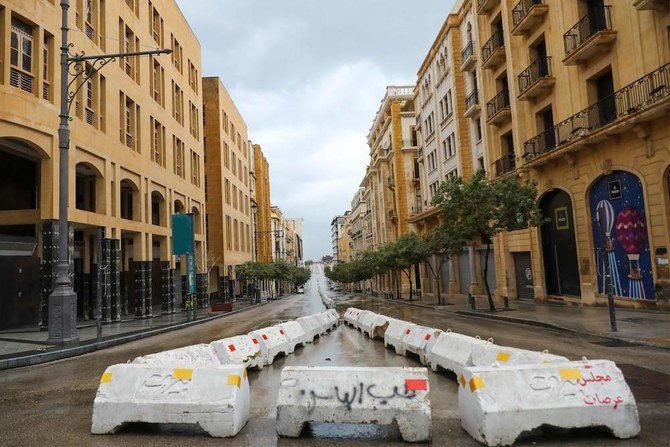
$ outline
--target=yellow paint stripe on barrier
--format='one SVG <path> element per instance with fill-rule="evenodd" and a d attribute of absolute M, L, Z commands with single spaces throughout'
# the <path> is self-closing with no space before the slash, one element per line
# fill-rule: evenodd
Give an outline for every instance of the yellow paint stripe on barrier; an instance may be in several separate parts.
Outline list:
<path fill-rule="evenodd" d="M 244 373 L 244 378 L 247 378 L 248 376 L 247 370 L 245 368 Z"/>
<path fill-rule="evenodd" d="M 480 377 L 472 377 L 470 381 L 470 388 L 471 392 L 473 392 L 478 389 L 484 388 L 484 382 L 482 378 Z"/>
<path fill-rule="evenodd" d="M 173 372 L 173 378 L 183 380 L 191 380 L 192 378 L 193 370 L 191 369 L 175 369 Z"/>
<path fill-rule="evenodd" d="M 240 387 L 242 379 L 240 375 L 234 374 L 229 374 L 227 382 L 228 386 L 229 385 Z"/>
<path fill-rule="evenodd" d="M 578 380 L 583 378 L 582 374 L 580 370 L 576 368 L 565 368 L 559 370 L 560 374 L 562 380 Z"/>
<path fill-rule="evenodd" d="M 464 375 L 461 374 L 459 380 L 460 383 L 463 388 L 465 388 L 466 384 L 466 380 L 464 376 Z"/>
<path fill-rule="evenodd" d="M 499 352 L 496 358 L 496 361 L 501 362 L 507 362 L 510 358 L 511 354 L 507 352 Z"/>
<path fill-rule="evenodd" d="M 101 384 L 106 383 L 110 383 L 112 379 L 112 373 L 110 372 L 106 372 L 102 374 L 100 381 Z"/>

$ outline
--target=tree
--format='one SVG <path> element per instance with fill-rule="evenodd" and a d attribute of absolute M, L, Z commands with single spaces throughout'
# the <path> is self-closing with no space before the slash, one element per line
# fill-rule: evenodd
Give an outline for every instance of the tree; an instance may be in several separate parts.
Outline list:
<path fill-rule="evenodd" d="M 484 172 L 480 169 L 467 181 L 457 177 L 448 179 L 441 184 L 432 202 L 440 206 L 444 221 L 441 225 L 440 233 L 445 251 L 453 253 L 478 240 L 486 245 L 485 258 L 482 275 L 490 309 L 494 312 L 495 306 L 487 279 L 490 250 L 493 237 L 501 232 L 539 226 L 544 222 L 537 201 L 537 189 L 535 184 L 523 185 L 513 176 L 492 182 L 488 181 Z"/>
<path fill-rule="evenodd" d="M 409 281 L 410 291 L 409 300 L 412 301 L 413 297 L 413 291 L 412 268 L 416 265 L 426 260 L 431 254 L 428 246 L 423 239 L 419 237 L 416 233 L 409 233 L 400 237 L 393 245 L 393 251 L 396 257 L 396 265 L 398 269 L 405 273 Z"/>

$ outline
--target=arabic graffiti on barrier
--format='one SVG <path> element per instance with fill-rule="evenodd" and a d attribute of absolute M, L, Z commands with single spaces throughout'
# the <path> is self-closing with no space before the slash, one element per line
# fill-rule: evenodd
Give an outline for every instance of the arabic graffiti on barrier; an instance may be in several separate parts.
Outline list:
<path fill-rule="evenodd" d="M 552 394 L 552 398 L 556 400 L 571 400 L 575 403 L 580 403 L 588 406 L 601 405 L 611 406 L 614 410 L 618 409 L 619 405 L 624 402 L 623 396 L 611 394 L 608 386 L 612 381 L 611 375 L 602 375 L 591 372 L 589 374 L 580 378 L 570 379 L 566 380 L 555 375 L 536 375 L 531 378 L 529 384 L 530 389 L 535 392 L 548 393 Z"/>
<path fill-rule="evenodd" d="M 595 249 L 599 293 L 606 293 L 604 282 L 605 272 L 605 259 L 607 258 L 611 266 L 613 289 L 614 295 L 638 299 L 654 299 L 654 280 L 652 270 L 643 192 L 641 182 L 634 174 L 623 171 L 615 171 L 611 174 L 600 178 L 593 186 L 590 193 L 590 206 Z M 602 234 L 598 220 L 598 209 L 602 209 L 604 234 Z M 605 248 L 603 249 L 603 236 L 605 240 Z"/>
<path fill-rule="evenodd" d="M 361 382 L 350 389 L 341 389 L 336 385 L 330 391 L 323 394 L 318 393 L 313 390 L 308 391 L 304 390 L 300 390 L 300 394 L 308 397 L 311 401 L 310 410 L 315 408 L 318 400 L 336 400 L 350 411 L 353 404 L 363 405 L 369 400 L 373 400 L 372 404 L 388 405 L 390 400 L 397 399 L 403 399 L 410 400 L 416 398 L 417 394 L 416 391 L 427 390 L 427 380 L 423 379 L 407 379 L 403 387 L 394 386 L 391 390 L 384 392 L 377 389 L 377 385 L 373 384 L 367 385 Z"/>

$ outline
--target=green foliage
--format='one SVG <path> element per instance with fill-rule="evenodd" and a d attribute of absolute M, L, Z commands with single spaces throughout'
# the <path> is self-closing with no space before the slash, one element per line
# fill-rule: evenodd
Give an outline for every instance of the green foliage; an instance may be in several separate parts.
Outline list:
<path fill-rule="evenodd" d="M 249 281 L 257 278 L 261 280 L 269 280 L 286 281 L 298 286 L 302 286 L 308 281 L 311 276 L 311 270 L 295 266 L 283 260 L 278 260 L 271 263 L 247 262 L 236 267 L 237 275 L 243 280 Z"/>

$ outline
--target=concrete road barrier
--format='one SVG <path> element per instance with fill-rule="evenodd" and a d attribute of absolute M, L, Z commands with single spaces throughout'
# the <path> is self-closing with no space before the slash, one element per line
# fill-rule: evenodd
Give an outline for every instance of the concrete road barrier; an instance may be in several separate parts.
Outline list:
<path fill-rule="evenodd" d="M 472 366 L 472 351 L 474 346 L 489 343 L 490 342 L 477 338 L 451 332 L 442 332 L 432 347 L 430 354 L 431 364 L 432 371 L 438 371 L 438 366 L 448 371 L 454 372 L 457 376 L 460 375 L 465 367 Z"/>
<path fill-rule="evenodd" d="M 332 322 L 333 320 L 333 325 L 332 329 L 334 329 L 339 325 L 340 321 L 340 316 L 338 312 L 334 309 L 330 309 L 326 311 L 323 313 L 330 315 Z"/>
<path fill-rule="evenodd" d="M 164 351 L 135 358 L 132 362 L 134 364 L 174 365 L 195 366 L 203 366 L 207 365 L 214 366 L 222 364 L 217 356 L 214 348 L 208 344 L 198 344 L 170 350 Z"/>
<path fill-rule="evenodd" d="M 242 335 L 214 341 L 211 344 L 217 356 L 221 363 L 225 365 L 236 364 L 243 364 L 248 368 L 253 368 L 262 369 L 263 365 L 263 358 L 258 338 L 248 335 Z"/>
<path fill-rule="evenodd" d="M 354 327 L 360 331 L 361 329 L 362 322 L 366 322 L 369 318 L 374 317 L 375 313 L 367 310 L 361 310 L 352 320 Z"/>
<path fill-rule="evenodd" d="M 564 363 L 570 361 L 566 357 L 550 354 L 547 352 L 539 352 L 509 347 L 498 346 L 492 343 L 481 343 L 472 346 L 471 362 L 471 366 L 489 366 L 495 363 L 502 365 L 539 364 L 548 363 Z"/>
<path fill-rule="evenodd" d="M 367 312 L 359 318 L 358 323 L 359 329 L 365 334 L 372 339 L 379 338 L 383 338 L 387 328 L 392 318 L 371 312 Z"/>
<path fill-rule="evenodd" d="M 234 437 L 244 426 L 249 418 L 249 385 L 244 365 L 199 366 L 192 368 L 177 368 L 165 365 L 131 364 L 119 364 L 108 367 L 102 376 L 94 402 L 91 430 L 92 434 L 107 434 L 117 432 L 125 423 L 138 422 L 168 424 L 196 424 L 212 436 L 217 437 Z"/>
<path fill-rule="evenodd" d="M 416 325 L 402 320 L 392 319 L 389 324 L 384 334 L 384 346 L 387 347 L 392 346 L 398 355 L 405 355 L 402 342 L 403 338 L 411 332 L 411 328 Z"/>
<path fill-rule="evenodd" d="M 310 316 L 315 319 L 319 322 L 318 336 L 326 335 L 328 331 L 331 330 L 332 322 L 332 317 L 323 313 L 318 313 Z"/>
<path fill-rule="evenodd" d="M 324 327 L 326 332 L 333 330 L 336 326 L 337 324 L 338 318 L 328 311 L 326 311 L 319 314 L 320 318 L 324 321 Z"/>
<path fill-rule="evenodd" d="M 494 366 L 466 368 L 459 378 L 459 409 L 463 428 L 476 440 L 489 446 L 510 445 L 523 433 L 544 425 L 561 428 L 606 427 L 618 438 L 630 438 L 639 434 L 640 428 L 636 402 L 621 372 L 612 361 L 596 360 L 553 364 Z"/>
<path fill-rule="evenodd" d="M 315 338 L 320 335 L 321 332 L 322 320 L 312 315 L 309 316 L 301 317 L 296 320 L 302 327 L 306 334 L 305 342 L 312 343 Z"/>
<path fill-rule="evenodd" d="M 288 355 L 294 352 L 288 338 L 278 326 L 270 326 L 249 333 L 249 335 L 258 340 L 264 365 L 269 365 L 273 363 L 275 357 L 280 354 Z"/>
<path fill-rule="evenodd" d="M 293 320 L 291 321 L 284 322 L 277 325 L 280 329 L 280 333 L 288 338 L 290 344 L 291 352 L 293 352 L 298 345 L 305 346 L 306 342 L 307 335 L 302 327 L 299 322 Z"/>
<path fill-rule="evenodd" d="M 307 367 L 297 366 L 283 368 L 277 402 L 277 431 L 280 436 L 298 438 L 306 422 L 391 424 L 396 421 L 404 440 L 410 442 L 419 442 L 431 440 L 431 409 L 426 368 L 407 368 L 395 367 L 381 368 L 359 367 Z"/>
<path fill-rule="evenodd" d="M 361 312 L 361 310 L 356 308 L 350 308 L 352 307 L 348 308 L 344 315 L 344 319 L 345 323 L 353 327 L 357 328 L 356 324 L 356 320 L 357 320 Z"/>
<path fill-rule="evenodd" d="M 402 339 L 402 350 L 405 354 L 409 352 L 416 354 L 419 358 L 422 365 L 429 365 L 430 363 L 431 351 L 439 336 L 442 332 L 441 330 L 418 325 L 413 326 L 405 331 L 405 335 Z"/>

